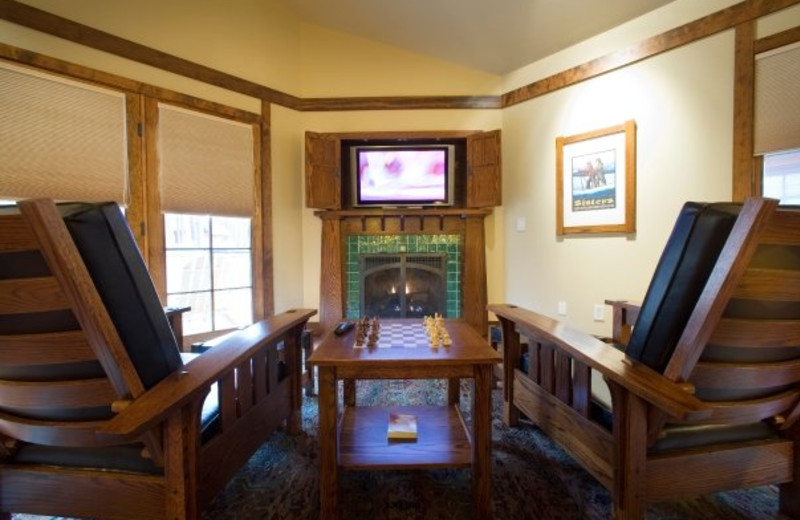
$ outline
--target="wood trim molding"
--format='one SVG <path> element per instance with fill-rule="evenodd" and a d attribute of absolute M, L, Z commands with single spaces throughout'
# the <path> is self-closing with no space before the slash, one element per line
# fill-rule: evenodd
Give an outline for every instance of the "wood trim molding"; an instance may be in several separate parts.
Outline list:
<path fill-rule="evenodd" d="M 474 134 L 482 133 L 481 130 L 448 130 L 444 131 L 377 131 L 371 132 L 367 131 L 347 132 L 340 132 L 325 134 L 334 136 L 340 140 L 362 140 L 385 139 L 443 139 L 464 138 Z"/>
<path fill-rule="evenodd" d="M 500 96 L 408 96 L 406 97 L 363 97 L 341 98 L 308 98 L 301 101 L 301 111 L 338 111 L 361 110 L 402 110 L 425 109 L 498 109 L 502 108 Z"/>
<path fill-rule="evenodd" d="M 253 196 L 254 202 L 251 223 L 251 279 L 252 294 L 251 299 L 253 306 L 253 322 L 265 319 L 266 283 L 263 258 L 264 259 L 267 245 L 266 241 L 268 224 L 264 216 L 271 206 L 271 199 L 265 199 L 263 194 L 269 195 L 270 190 L 265 181 L 265 163 L 262 151 L 263 145 L 265 124 L 252 125 L 253 145 L 253 174 Z M 267 132 L 270 126 L 266 124 Z M 269 119 L 269 113 L 265 116 Z M 267 169 L 270 164 L 266 163 Z"/>
<path fill-rule="evenodd" d="M 743 201 L 753 193 L 753 164 L 754 147 L 755 61 L 754 49 L 755 21 L 744 22 L 736 28 L 735 37 L 734 90 L 733 141 L 732 190 L 732 201 Z"/>
<path fill-rule="evenodd" d="M 800 0 L 749 0 L 745 1 L 645 40 L 637 44 L 539 80 L 499 96 L 419 96 L 328 98 L 300 98 L 116 36 L 24 4 L 15 0 L 0 0 L 0 18 L 10 22 L 154 67 L 299 111 L 334 111 L 416 109 L 495 109 L 509 107 L 624 67 L 729 29 L 799 3 Z"/>
<path fill-rule="evenodd" d="M 30 6 L 15 0 L 0 0 L 0 18 L 19 25 L 105 52 L 249 96 L 299 111 L 326 111 L 396 109 L 427 109 L 500 108 L 500 97 L 494 96 L 386 97 L 301 99 L 297 97 L 221 71 L 155 49 Z"/>
<path fill-rule="evenodd" d="M 507 107 L 520 103 L 622 68 L 732 28 L 738 25 L 798 3 L 800 0 L 748 0 L 650 38 L 629 47 L 566 70 L 504 94 L 502 106 Z"/>
<path fill-rule="evenodd" d="M 128 167 L 127 189 L 128 189 L 126 217 L 134 237 L 145 259 L 149 262 L 148 251 L 148 235 L 145 231 L 146 227 L 147 204 L 145 163 L 146 153 L 144 146 L 145 104 L 144 97 L 135 93 L 126 93 L 126 127 Z"/>
<path fill-rule="evenodd" d="M 755 41 L 754 51 L 755 55 L 795 43 L 800 41 L 800 27 L 796 27 Z"/>
<path fill-rule="evenodd" d="M 763 156 L 754 157 L 755 58 L 758 54 L 796 43 L 800 40 L 800 27 L 795 27 L 755 41 L 755 21 L 739 25 L 736 30 L 733 141 L 732 200 L 741 201 L 750 196 L 761 196 L 763 192 Z"/>
<path fill-rule="evenodd" d="M 266 317 L 275 314 L 274 292 L 273 235 L 272 174 L 271 135 L 271 103 L 262 100 L 260 135 L 260 166 L 261 174 L 260 178 L 261 194 L 260 214 L 262 242 L 262 257 L 255 259 L 261 262 L 262 279 L 261 290 L 263 297 L 263 311 Z"/>
<path fill-rule="evenodd" d="M 17 64 L 34 68 L 67 77 L 74 80 L 81 81 L 110 88 L 128 93 L 140 94 L 164 102 L 190 109 L 251 124 L 257 123 L 260 117 L 258 114 L 220 104 L 164 88 L 151 85 L 113 74 L 97 70 L 81 65 L 50 57 L 6 44 L 0 43 L 0 58 Z"/>
<path fill-rule="evenodd" d="M 217 86 L 254 97 L 275 102 L 290 108 L 296 108 L 299 103 L 298 98 L 270 88 L 152 48 L 47 12 L 14 0 L 0 0 L 0 18 L 45 33 L 92 48 Z"/>
<path fill-rule="evenodd" d="M 147 237 L 147 253 L 148 265 L 153 281 L 162 303 L 166 305 L 166 265 L 163 217 L 161 213 L 161 195 L 159 177 L 158 134 L 159 126 L 158 122 L 159 116 L 158 103 L 156 99 L 144 98 L 144 147 L 145 199 L 147 203 L 145 210 L 145 220 L 146 224 L 145 233 Z"/>

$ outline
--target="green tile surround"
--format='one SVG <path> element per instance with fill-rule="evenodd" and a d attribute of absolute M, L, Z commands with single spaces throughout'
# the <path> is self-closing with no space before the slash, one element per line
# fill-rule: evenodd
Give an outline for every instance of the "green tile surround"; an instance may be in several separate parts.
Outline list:
<path fill-rule="evenodd" d="M 434 235 L 390 235 L 386 236 L 364 235 L 351 235 L 346 238 L 346 317 L 352 320 L 359 317 L 360 282 L 359 271 L 359 255 L 363 253 L 444 253 L 446 258 L 446 318 L 461 318 L 461 235 L 445 234 Z"/>

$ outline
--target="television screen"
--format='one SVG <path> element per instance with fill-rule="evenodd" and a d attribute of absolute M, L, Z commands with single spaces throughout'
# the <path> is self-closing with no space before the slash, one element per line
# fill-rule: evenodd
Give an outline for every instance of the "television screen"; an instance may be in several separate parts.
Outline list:
<path fill-rule="evenodd" d="M 356 205 L 447 205 L 451 203 L 451 189 L 453 153 L 451 145 L 419 145 L 417 146 L 366 146 L 352 148 L 351 165 L 353 167 Z"/>

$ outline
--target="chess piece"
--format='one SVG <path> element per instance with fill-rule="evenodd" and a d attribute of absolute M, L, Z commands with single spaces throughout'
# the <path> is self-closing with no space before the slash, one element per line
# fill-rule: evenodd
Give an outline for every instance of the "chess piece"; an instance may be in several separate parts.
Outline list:
<path fill-rule="evenodd" d="M 452 343 L 449 333 L 446 332 L 448 331 L 444 331 L 442 335 L 442 343 L 445 347 L 449 347 Z"/>

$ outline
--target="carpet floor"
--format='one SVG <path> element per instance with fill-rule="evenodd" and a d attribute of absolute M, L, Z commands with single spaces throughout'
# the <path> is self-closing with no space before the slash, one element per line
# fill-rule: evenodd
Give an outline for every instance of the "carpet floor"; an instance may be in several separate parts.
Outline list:
<path fill-rule="evenodd" d="M 563 520 L 572 519 L 608 519 L 611 515 L 610 495 L 559 447 L 529 422 L 514 428 L 506 428 L 501 421 L 502 395 L 498 389 L 493 394 L 492 447 L 492 495 L 495 519 Z M 204 513 L 203 520 L 310 520 L 319 518 L 317 397 L 303 397 L 303 433 L 295 438 L 278 431 L 254 455 Z M 339 473 L 341 518 L 381 520 L 441 519 L 472 518 L 471 473 L 469 469 L 412 471 L 348 471 Z M 664 503 L 650 504 L 647 511 L 648 520 L 687 519 L 764 520 L 778 518 L 778 491 L 773 485 L 751 489 L 720 493 Z M 444 381 L 390 381 L 359 381 L 357 392 L 358 405 L 443 405 L 446 395 Z M 462 385 L 462 408 L 468 412 L 470 382 Z M 43 520 L 29 515 L 14 515 L 14 520 Z"/>

